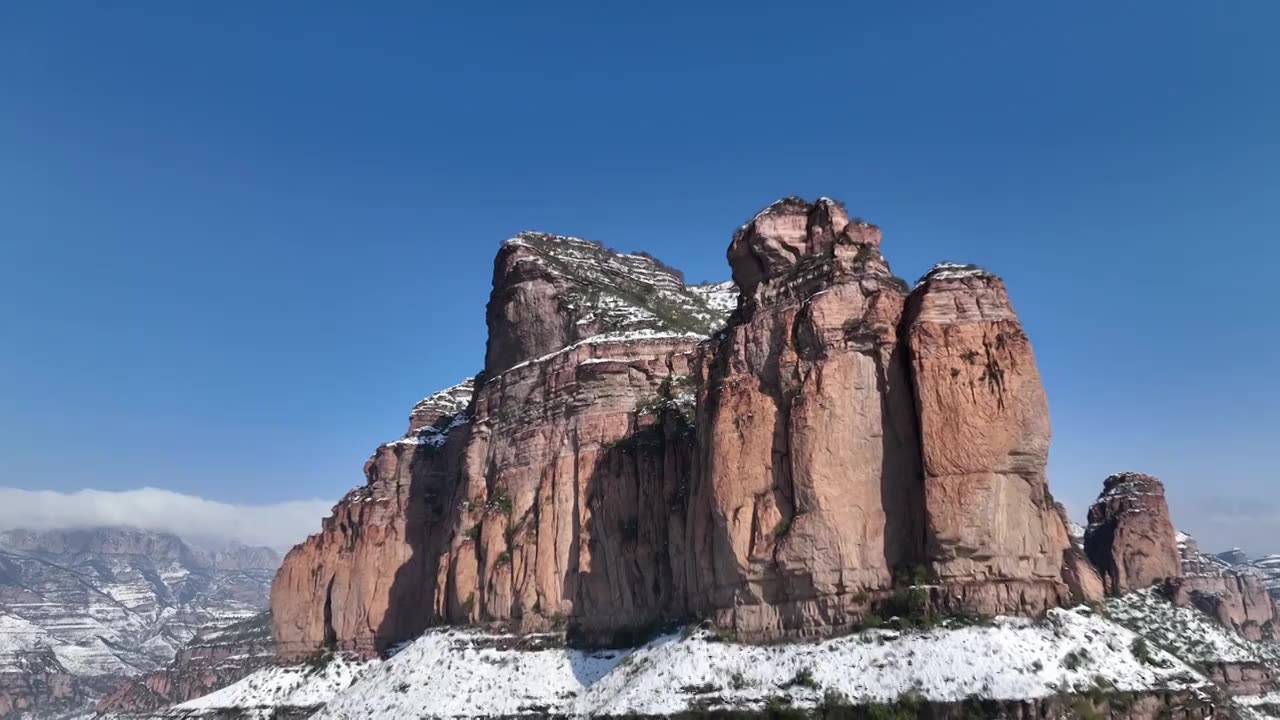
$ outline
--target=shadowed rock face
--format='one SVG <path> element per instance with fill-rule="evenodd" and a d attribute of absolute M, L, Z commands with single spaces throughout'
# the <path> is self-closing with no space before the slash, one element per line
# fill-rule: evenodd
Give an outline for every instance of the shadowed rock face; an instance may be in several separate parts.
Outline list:
<path fill-rule="evenodd" d="M 562 629 L 590 644 L 627 642 L 660 622 L 705 615 L 751 639 L 830 634 L 857 624 L 904 577 L 934 576 L 933 601 L 944 607 L 977 612 L 1036 614 L 1071 599 L 1097 599 L 1101 583 L 1072 543 L 1043 478 L 1049 435 L 1046 404 L 1028 342 L 998 278 L 966 266 L 939 265 L 911 294 L 880 254 L 880 229 L 848 216 L 840 203 L 783 198 L 735 231 L 727 254 L 739 295 L 724 285 L 685 286 L 678 273 L 646 255 L 622 255 L 580 239 L 525 232 L 502 246 L 495 264 L 486 365 L 468 399 L 457 387 L 418 404 L 405 439 L 380 447 L 366 469 L 368 484 L 341 500 L 321 532 L 290 553 L 272 591 L 279 652 L 296 657 L 328 646 L 371 654 L 440 623 L 498 623 L 523 631 Z"/>
<path fill-rule="evenodd" d="M 1201 553 L 1195 538 L 1179 532 L 1176 536 L 1183 576 L 1166 579 L 1162 588 L 1165 595 L 1178 606 L 1196 608 L 1246 638 L 1253 640 L 1276 640 L 1278 612 L 1266 583 L 1267 579 L 1253 567 L 1248 557 L 1238 550 L 1213 556 Z"/>
<path fill-rule="evenodd" d="M 1084 543 L 1087 555 L 1102 575 L 1108 594 L 1121 594 L 1130 590 L 1148 587 L 1163 579 L 1182 576 L 1182 566 L 1175 532 L 1172 525 L 1162 483 L 1154 477 L 1139 473 L 1125 472 L 1109 476 L 1104 483 L 1104 490 L 1089 511 Z"/>
<path fill-rule="evenodd" d="M 367 654 L 381 651 L 394 642 L 421 632 L 435 619 L 430 600 L 435 595 L 436 566 L 428 557 L 433 547 L 438 555 L 450 531 L 454 514 L 453 496 L 462 448 L 466 445 L 472 383 L 471 379 L 419 402 L 411 415 L 409 432 L 402 439 L 380 446 L 364 467 L 367 484 L 348 493 L 336 506 L 320 532 L 289 551 L 273 583 L 271 593 L 273 632 L 281 657 L 300 657 L 327 648 Z"/>

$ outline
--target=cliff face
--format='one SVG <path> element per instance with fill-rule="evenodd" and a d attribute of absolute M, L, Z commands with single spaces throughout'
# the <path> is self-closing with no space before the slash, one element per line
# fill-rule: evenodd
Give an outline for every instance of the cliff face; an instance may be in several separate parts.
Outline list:
<path fill-rule="evenodd" d="M 1102 494 L 1090 509 L 1084 541 L 1086 553 L 1101 573 L 1108 593 L 1117 594 L 1148 587 L 1162 579 L 1182 576 L 1182 564 L 1162 482 L 1142 473 L 1125 472 L 1112 475 L 1105 480 Z"/>
<path fill-rule="evenodd" d="M 896 336 L 906 297 L 905 284 L 893 277 L 879 250 L 880 230 L 860 221 L 850 222 L 843 208 L 825 197 L 812 205 L 792 198 L 770 206 L 737 231 L 727 254 L 744 301 L 729 327 L 698 355 L 698 474 L 691 528 L 690 580 L 697 606 L 717 612 L 717 621 L 748 637 L 767 638 L 789 633 L 822 633 L 861 622 L 871 592 L 892 588 L 895 570 L 905 572 L 921 559 L 921 495 L 918 446 L 905 349 Z"/>
<path fill-rule="evenodd" d="M 645 254 L 624 255 L 576 238 L 525 232 L 503 244 L 496 258 L 485 367 L 471 388 L 454 388 L 419 404 L 405 438 L 380 447 L 366 467 L 367 484 L 341 500 L 321 531 L 290 553 L 273 586 L 272 605 L 280 653 L 295 657 L 331 647 L 370 654 L 444 623 L 498 623 L 523 631 L 563 629 L 586 643 L 628 643 L 660 622 L 706 616 L 750 639 L 829 634 L 859 624 L 899 586 L 929 581 L 934 602 L 947 610 L 1034 614 L 1071 600 L 1096 598 L 1098 580 L 1071 541 L 1043 476 L 1049 436 L 1047 408 L 1029 345 L 998 278 L 969 267 L 938 266 L 913 290 L 893 275 L 880 251 L 880 229 L 848 216 L 839 202 L 787 198 L 767 207 L 735 232 L 727 254 L 738 293 L 727 285 L 685 286 L 679 274 Z"/>
<path fill-rule="evenodd" d="M 1045 473 L 1050 436 L 1048 406 L 1030 345 L 1000 279 L 976 267 L 944 263 L 927 273 L 912 295 L 907 321 L 916 403 L 922 439 L 927 557 L 948 599 L 981 612 L 1038 612 L 1070 600 L 1070 591 L 1063 580 L 1063 562 L 1072 546 L 1066 526 L 1049 493 Z"/>
<path fill-rule="evenodd" d="M 472 380 L 434 394 L 416 405 L 411 413 L 409 430 L 402 439 L 379 446 L 364 467 L 367 484 L 348 493 L 334 508 L 332 515 L 324 520 L 322 531 L 288 552 L 270 590 L 274 634 L 279 653 L 285 657 L 306 656 L 323 647 L 365 654 L 383 650 L 391 643 L 422 631 L 432 619 L 430 599 L 436 594 L 437 564 L 427 555 L 433 547 L 438 555 L 451 528 L 458 463 L 467 440 Z"/>

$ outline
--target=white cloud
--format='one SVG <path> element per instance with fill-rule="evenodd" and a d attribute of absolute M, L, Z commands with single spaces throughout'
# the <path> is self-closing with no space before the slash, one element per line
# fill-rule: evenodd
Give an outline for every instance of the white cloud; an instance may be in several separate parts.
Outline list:
<path fill-rule="evenodd" d="M 329 513 L 333 503 L 316 499 L 285 502 L 267 505 L 236 505 L 151 487 L 122 491 L 81 490 L 73 493 L 0 487 L 0 530 L 17 529 L 45 530 L 119 526 L 168 532 L 193 540 L 233 541 L 249 545 L 262 545 L 285 550 L 319 529 L 321 519 Z"/>

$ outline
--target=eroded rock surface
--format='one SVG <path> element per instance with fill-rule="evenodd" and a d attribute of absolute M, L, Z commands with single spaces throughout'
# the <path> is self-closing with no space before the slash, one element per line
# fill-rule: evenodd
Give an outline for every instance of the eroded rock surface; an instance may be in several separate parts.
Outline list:
<path fill-rule="evenodd" d="M 789 633 L 822 634 L 859 622 L 870 593 L 892 587 L 895 570 L 905 570 L 920 560 L 921 521 L 919 455 L 905 352 L 896 335 L 906 298 L 905 283 L 894 277 L 879 250 L 880 230 L 860 221 L 851 222 L 840 205 L 826 198 L 810 204 L 791 197 L 765 209 L 737 231 L 727 254 L 744 301 L 733 321 L 699 356 L 698 473 L 690 531 L 690 574 L 695 603 L 746 637 L 769 638 Z"/>
<path fill-rule="evenodd" d="M 1167 578 L 1179 577 L 1183 574 L 1176 533 L 1171 522 L 1163 484 L 1153 476 L 1132 472 L 1123 472 L 1112 475 L 1105 480 L 1103 492 L 1089 510 L 1084 542 L 1086 554 L 1102 576 L 1108 594 L 1118 594 L 1150 586 Z"/>
<path fill-rule="evenodd" d="M 329 649 L 368 654 L 384 650 L 392 643 L 421 632 L 433 618 L 431 600 L 436 595 L 436 561 L 446 541 L 454 514 L 453 497 L 461 450 L 467 444 L 471 379 L 437 393 L 416 405 L 411 415 L 409 432 L 399 440 L 379 446 L 365 465 L 366 485 L 351 491 L 337 503 L 319 532 L 288 552 L 271 588 L 271 604 L 275 638 L 280 655 L 290 659 Z"/>
<path fill-rule="evenodd" d="M 998 278 L 967 266 L 939 265 L 911 293 L 880 253 L 881 232 L 832 201 L 784 198 L 759 213 L 735 232 L 727 254 L 735 283 L 687 287 L 678 273 L 645 254 L 623 255 L 581 239 L 527 232 L 503 244 L 495 264 L 485 371 L 473 383 L 434 396 L 416 406 L 406 438 L 380 447 L 366 468 L 368 484 L 342 499 L 320 533 L 290 553 L 272 591 L 280 653 L 296 657 L 330 647 L 371 654 L 442 623 L 491 624 L 527 631 L 554 629 L 591 644 L 624 643 L 667 621 L 706 616 L 750 639 L 831 634 L 858 625 L 900 585 L 933 581 L 928 594 L 943 610 L 1038 614 L 1057 604 L 1098 598 L 1100 582 L 1071 539 L 1043 478 L 1049 431 L 1044 396 L 1028 342 Z"/>
<path fill-rule="evenodd" d="M 1072 591 L 1063 580 L 1064 563 L 1070 562 L 1071 543 L 1066 525 L 1049 492 L 1045 474 L 1050 437 L 1048 406 L 1031 347 L 1000 279 L 976 267 L 943 262 L 928 273 L 912 293 L 906 321 L 923 457 L 926 555 L 932 572 L 954 604 L 982 613 L 1010 612 L 1035 614 L 1070 601 Z"/>

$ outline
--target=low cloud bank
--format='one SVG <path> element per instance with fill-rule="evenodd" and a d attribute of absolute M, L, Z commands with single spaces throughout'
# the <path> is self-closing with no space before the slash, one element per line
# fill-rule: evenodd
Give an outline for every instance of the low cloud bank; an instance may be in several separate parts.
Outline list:
<path fill-rule="evenodd" d="M 0 530 L 18 529 L 45 530 L 103 527 L 130 527 L 153 531 L 169 532 L 190 540 L 227 542 L 267 546 L 284 551 L 320 528 L 320 519 L 328 514 L 333 502 L 314 499 L 263 505 L 246 505 L 226 503 L 151 487 L 122 491 L 83 490 L 70 493 L 0 487 Z"/>

